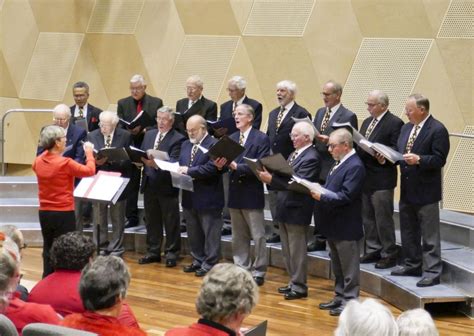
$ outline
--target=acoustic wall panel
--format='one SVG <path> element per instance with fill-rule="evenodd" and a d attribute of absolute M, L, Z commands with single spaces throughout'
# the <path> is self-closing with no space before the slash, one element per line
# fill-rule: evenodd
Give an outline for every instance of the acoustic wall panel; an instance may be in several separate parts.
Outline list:
<path fill-rule="evenodd" d="M 204 83 L 204 90 L 203 95 L 212 100 L 216 100 L 219 94 L 229 67 L 236 50 L 240 37 L 236 36 L 208 36 L 188 35 L 185 39 L 179 56 L 165 94 L 165 102 L 173 107 L 176 101 L 186 96 L 185 83 L 186 79 L 191 75 L 199 75 L 202 79 Z"/>
<path fill-rule="evenodd" d="M 144 3 L 144 0 L 96 0 L 96 2 L 89 23 L 87 30 L 88 33 L 99 33 L 122 34 L 134 34 Z"/>
<path fill-rule="evenodd" d="M 474 0 L 452 0 L 446 14 L 437 36 L 439 38 L 474 39 Z"/>
<path fill-rule="evenodd" d="M 394 114 L 401 115 L 403 111 L 407 96 L 410 95 L 433 41 L 432 39 L 365 38 L 362 42 L 344 88 L 344 104 L 350 108 L 362 120 L 368 116 L 365 103 L 368 93 L 374 89 L 379 89 L 385 92 L 390 98 L 390 109 Z"/>
<path fill-rule="evenodd" d="M 465 138 L 461 138 L 456 148 L 453 156 L 447 169 L 446 170 L 444 178 L 444 188 L 443 193 L 444 197 L 443 202 L 443 208 L 451 210 L 460 211 L 470 213 L 474 213 L 474 168 L 474 143 L 473 139 Z M 474 136 L 474 125 L 470 125 L 465 127 L 463 134 Z"/>
<path fill-rule="evenodd" d="M 64 98 L 65 91 L 82 42 L 85 34 L 63 33 L 40 33 L 25 78 L 20 94 L 20 98 L 60 101 Z"/>
<path fill-rule="evenodd" d="M 243 33 L 244 36 L 291 36 L 298 37 L 304 34 L 305 28 L 314 7 L 315 0 L 255 0 Z"/>

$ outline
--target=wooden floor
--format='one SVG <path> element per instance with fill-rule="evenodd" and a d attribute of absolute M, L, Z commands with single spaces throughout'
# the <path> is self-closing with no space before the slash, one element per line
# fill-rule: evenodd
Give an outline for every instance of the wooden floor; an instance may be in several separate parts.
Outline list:
<path fill-rule="evenodd" d="M 199 287 L 202 280 L 193 275 L 183 273 L 180 266 L 190 262 L 189 257 L 183 259 L 178 267 L 171 269 L 166 268 L 163 264 L 138 265 L 137 260 L 141 255 L 134 253 L 126 253 L 125 259 L 130 268 L 132 279 L 128 293 L 127 300 L 132 307 L 142 328 L 152 335 L 161 335 L 167 330 L 175 326 L 192 324 L 198 318 L 194 304 Z M 321 302 L 332 299 L 333 281 L 313 277 L 309 279 L 309 295 L 308 299 L 289 301 L 283 299 L 282 295 L 276 292 L 277 288 L 287 283 L 288 279 L 283 270 L 271 267 L 267 275 L 265 285 L 260 288 L 260 299 L 258 304 L 251 314 L 244 322 L 245 326 L 251 326 L 268 319 L 268 336 L 284 335 L 332 335 L 337 325 L 337 318 L 330 317 L 326 311 L 322 311 L 315 307 Z M 441 335 L 474 335 L 474 321 L 454 312 L 444 312 L 434 314 L 435 321 Z M 29 248 L 25 250 L 22 270 L 25 280 L 36 281 L 40 279 L 42 270 L 41 249 L 37 248 Z M 396 317 L 401 313 L 398 309 L 382 301 Z M 366 293 L 361 293 L 361 297 L 373 297 Z"/>

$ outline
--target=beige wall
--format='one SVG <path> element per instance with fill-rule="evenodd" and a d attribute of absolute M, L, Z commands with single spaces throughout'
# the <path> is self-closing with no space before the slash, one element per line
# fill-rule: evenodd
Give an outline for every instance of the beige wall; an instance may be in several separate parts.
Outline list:
<path fill-rule="evenodd" d="M 0 115 L 10 108 L 51 108 L 59 102 L 72 103 L 71 86 L 75 81 L 84 80 L 91 86 L 90 102 L 104 109 L 114 109 L 117 99 L 128 95 L 128 80 L 135 73 L 142 73 L 148 80 L 148 92 L 162 98 L 167 105 L 174 106 L 177 98 L 184 96 L 184 79 L 190 74 L 200 74 L 205 83 L 204 95 L 221 103 L 227 99 L 226 80 L 237 73 L 248 79 L 248 95 L 263 102 L 265 117 L 276 106 L 275 83 L 289 78 L 298 84 L 297 101 L 313 113 L 321 104 L 319 93 L 324 82 L 332 78 L 345 84 L 343 102 L 363 120 L 367 115 L 364 104 L 368 90 L 377 88 L 385 90 L 391 97 L 391 111 L 401 116 L 406 96 L 416 91 L 423 93 L 431 99 L 433 115 L 442 121 L 451 132 L 473 133 L 474 117 L 473 72 L 474 39 L 473 22 L 474 0 L 193 0 L 0 0 L 1 29 L 0 48 Z M 49 116 L 28 114 L 10 117 L 6 125 L 6 162 L 29 164 L 33 159 L 39 128 L 50 120 Z M 473 163 L 472 142 L 453 139 L 452 148 L 446 169 L 447 191 L 466 187 L 453 176 L 461 176 L 464 181 L 473 179 L 459 168 L 464 155 Z M 474 212 L 472 197 L 459 209 Z M 452 209 L 459 203 L 454 195 Z M 462 154 L 471 147 L 470 154 Z"/>

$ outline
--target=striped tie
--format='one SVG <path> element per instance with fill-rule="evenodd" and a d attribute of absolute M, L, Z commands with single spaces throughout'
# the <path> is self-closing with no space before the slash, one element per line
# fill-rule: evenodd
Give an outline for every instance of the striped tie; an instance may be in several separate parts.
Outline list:
<path fill-rule="evenodd" d="M 163 133 L 160 132 L 158 139 L 155 143 L 154 148 L 156 150 L 158 149 L 163 139 Z"/>
<path fill-rule="evenodd" d="M 373 119 L 366 131 L 365 136 L 368 139 L 376 125 L 378 121 L 377 118 L 373 118 Z"/>
<path fill-rule="evenodd" d="M 339 164 L 340 164 L 340 161 L 335 161 L 335 163 L 329 172 L 329 175 L 331 175 Z"/>

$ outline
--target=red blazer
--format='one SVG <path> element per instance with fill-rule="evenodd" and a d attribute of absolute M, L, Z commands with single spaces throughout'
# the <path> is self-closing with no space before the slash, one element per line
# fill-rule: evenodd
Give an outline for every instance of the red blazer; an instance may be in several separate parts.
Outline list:
<path fill-rule="evenodd" d="M 176 328 L 170 330 L 165 333 L 165 336 L 229 336 L 230 334 L 223 330 L 218 329 L 208 325 L 204 324 L 197 322 L 199 323 L 195 323 L 188 327 L 184 327 Z"/>

